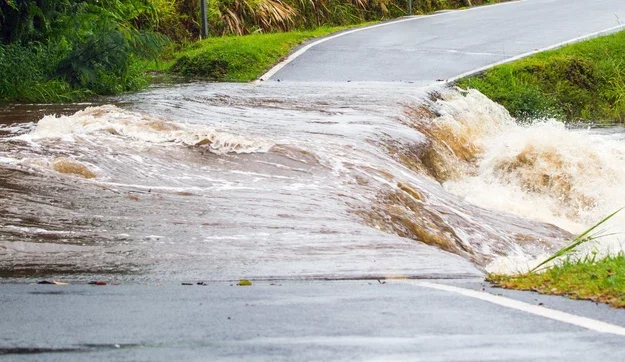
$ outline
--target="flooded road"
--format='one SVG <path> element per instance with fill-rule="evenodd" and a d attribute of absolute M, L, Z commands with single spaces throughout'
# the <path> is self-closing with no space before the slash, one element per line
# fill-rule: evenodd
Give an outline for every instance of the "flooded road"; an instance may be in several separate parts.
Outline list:
<path fill-rule="evenodd" d="M 4 107 L 0 119 L 0 277 L 62 277 L 68 280 L 86 280 L 99 277 L 133 281 L 381 277 L 386 276 L 433 277 L 478 275 L 484 269 L 517 267 L 562 245 L 575 233 L 619 204 L 625 205 L 625 193 L 615 188 L 625 182 L 622 133 L 568 130 L 552 121 L 521 127 L 500 107 L 477 92 L 461 93 L 452 89 L 416 89 L 408 84 L 286 85 L 277 84 L 194 84 L 152 89 L 99 104 L 36 108 L 23 106 Z"/>

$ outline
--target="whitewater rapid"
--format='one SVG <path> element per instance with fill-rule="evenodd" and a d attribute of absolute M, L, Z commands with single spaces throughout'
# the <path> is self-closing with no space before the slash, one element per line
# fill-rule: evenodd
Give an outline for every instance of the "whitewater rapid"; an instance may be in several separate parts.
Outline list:
<path fill-rule="evenodd" d="M 574 234 L 580 234 L 607 216 L 625 206 L 625 192 L 622 187 L 625 183 L 625 135 L 622 128 L 615 127 L 594 129 L 588 126 L 579 125 L 572 127 L 553 119 L 532 120 L 519 123 L 505 112 L 493 117 L 482 117 L 479 122 L 457 118 L 450 121 L 443 116 L 439 125 L 446 128 L 453 137 L 460 137 L 465 145 L 469 145 L 475 151 L 469 167 L 457 177 L 443 182 L 445 189 L 478 206 L 512 213 L 521 217 L 553 224 Z M 579 256 L 594 252 L 600 255 L 619 253 L 623 250 L 622 242 L 625 230 L 625 214 L 619 213 L 601 228 L 599 234 L 613 234 L 580 248 Z M 522 272 L 534 266 L 549 255 L 543 254 L 535 257 L 514 255 L 497 258 L 486 268 L 490 271 L 508 273 Z M 462 107 L 471 107 L 490 101 L 476 91 L 470 91 L 465 98 Z"/>
<path fill-rule="evenodd" d="M 64 275 L 113 275 L 122 278 L 154 280 L 196 278 L 219 280 L 240 278 L 343 278 L 392 276 L 415 277 L 474 277 L 485 271 L 515 272 L 529 267 L 570 240 L 572 236 L 625 204 L 625 193 L 619 187 L 625 179 L 623 134 L 620 130 L 573 129 L 550 119 L 519 125 L 505 110 L 476 91 L 465 92 L 450 88 L 416 89 L 410 85 L 356 84 L 329 87 L 325 85 L 232 85 L 220 84 L 157 88 L 102 104 L 27 121 L 21 120 L 13 112 L 0 128 L 0 185 L 4 201 L 0 206 L 0 273 L 5 276 Z M 615 252 L 620 250 L 619 235 L 604 240 L 600 250 Z M 620 215 L 608 225 L 611 232 L 622 232 L 625 215 Z"/>

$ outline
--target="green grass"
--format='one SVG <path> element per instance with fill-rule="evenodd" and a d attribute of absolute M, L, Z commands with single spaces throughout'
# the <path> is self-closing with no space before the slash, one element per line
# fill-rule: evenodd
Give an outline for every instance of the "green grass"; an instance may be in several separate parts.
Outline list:
<path fill-rule="evenodd" d="M 597 261 L 596 251 L 582 258 L 574 256 L 578 247 L 584 244 L 595 241 L 607 235 L 604 231 L 597 229 L 624 209 L 620 209 L 609 215 L 575 238 L 567 245 L 526 273 L 512 276 L 506 275 L 489 274 L 486 279 L 495 285 L 503 288 L 534 291 L 545 294 L 564 295 L 574 299 L 585 299 L 608 303 L 615 307 L 625 307 L 625 256 L 622 252 L 615 256 L 607 256 Z"/>
<path fill-rule="evenodd" d="M 495 67 L 480 74 L 459 80 L 456 84 L 463 88 L 475 88 L 508 109 L 513 116 L 523 119 L 529 118 L 552 117 L 567 121 L 625 122 L 625 31 L 614 34 L 566 46 L 556 50 L 540 53 L 524 59 Z"/>
<path fill-rule="evenodd" d="M 244 82 L 254 80 L 268 70 L 301 43 L 312 38 L 323 36 L 348 28 L 346 27 L 324 27 L 313 30 L 278 33 L 256 34 L 241 36 L 228 36 L 211 38 L 197 42 L 177 54 L 174 61 L 165 61 L 158 64 L 152 63 L 152 70 L 166 70 L 171 73 L 188 77 L 199 78 L 216 81 Z"/>
<path fill-rule="evenodd" d="M 562 295 L 571 298 L 589 300 L 606 303 L 619 308 L 625 307 L 625 257 L 622 253 L 616 256 L 609 256 L 596 261 L 593 256 L 580 259 L 574 259 L 568 258 L 559 264 L 542 273 L 529 273 L 515 276 L 499 275 L 488 275 L 486 279 L 495 285 L 503 288 L 534 291 L 544 294 Z"/>

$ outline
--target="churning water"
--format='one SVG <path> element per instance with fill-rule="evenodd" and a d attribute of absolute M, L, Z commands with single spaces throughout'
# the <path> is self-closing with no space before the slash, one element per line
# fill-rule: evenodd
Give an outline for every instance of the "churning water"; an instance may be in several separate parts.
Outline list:
<path fill-rule="evenodd" d="M 329 85 L 261 84 L 200 84 L 161 88 L 115 100 L 116 105 L 79 105 L 74 109 L 46 109 L 48 115 L 29 124 L 18 109 L 5 109 L 0 134 L 0 277 L 67 275 L 79 278 L 117 274 L 116 278 L 154 280 L 262 278 L 344 278 L 394 276 L 422 277 L 479 275 L 480 270 L 510 271 L 522 267 L 567 242 L 572 235 L 625 203 L 625 149 L 622 132 L 567 129 L 553 120 L 519 126 L 504 109 L 474 90 L 464 93 L 451 89 L 416 89 L 408 85 L 367 84 Z M 621 217 L 611 227 L 623 230 Z"/>

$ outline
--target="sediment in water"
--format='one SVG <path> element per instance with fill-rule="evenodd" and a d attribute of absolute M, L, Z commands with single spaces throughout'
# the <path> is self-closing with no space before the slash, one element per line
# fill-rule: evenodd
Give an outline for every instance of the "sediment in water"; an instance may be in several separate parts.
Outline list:
<path fill-rule="evenodd" d="M 133 101 L 132 111 L 112 106 L 92 107 L 69 116 L 48 116 L 24 131 L 8 131 L 0 140 L 0 171 L 7 181 L 3 189 L 9 196 L 2 215 L 0 266 L 18 260 L 47 260 L 10 249 L 13 241 L 25 234 L 29 243 L 43 242 L 35 228 L 65 231 L 55 242 L 76 245 L 88 239 L 90 258 L 70 258 L 78 270 L 86 270 L 91 262 L 101 268 L 111 264 L 138 265 L 154 275 L 215 275 L 219 278 L 296 276 L 431 275 L 436 272 L 463 275 L 474 270 L 454 253 L 482 269 L 495 264 L 502 267 L 501 258 L 516 261 L 505 266 L 514 269 L 560 246 L 577 231 L 625 199 L 617 187 L 623 181 L 624 148 L 619 134 L 598 134 L 588 130 L 572 130 L 549 120 L 520 126 L 504 109 L 477 92 L 440 89 L 433 95 L 407 87 L 349 86 L 345 89 L 267 85 L 262 87 L 215 85 L 216 89 L 180 88 L 173 92 L 158 89 Z M 24 222 L 26 214 L 32 214 L 32 221 Z"/>

